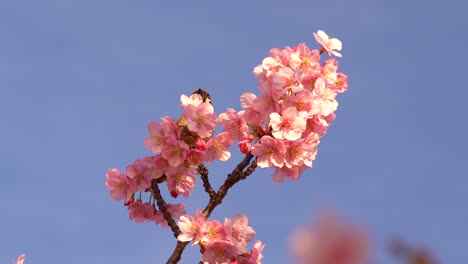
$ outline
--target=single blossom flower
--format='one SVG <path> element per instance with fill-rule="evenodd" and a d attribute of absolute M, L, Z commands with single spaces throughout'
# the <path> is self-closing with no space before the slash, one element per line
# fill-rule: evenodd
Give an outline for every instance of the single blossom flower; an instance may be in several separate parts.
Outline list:
<path fill-rule="evenodd" d="M 204 159 L 205 159 L 206 162 L 211 162 L 217 159 L 222 161 L 226 161 L 230 158 L 231 154 L 228 150 L 229 146 L 233 145 L 233 139 L 232 135 L 228 132 L 222 132 L 215 137 L 208 140 Z"/>
<path fill-rule="evenodd" d="M 202 262 L 206 264 L 230 264 L 232 260 L 236 259 L 237 255 L 242 252 L 239 252 L 235 245 L 233 245 L 230 241 L 224 240 L 216 240 L 211 243 L 205 246 L 205 250 L 202 256 Z"/>
<path fill-rule="evenodd" d="M 169 165 L 172 167 L 177 167 L 184 162 L 187 153 L 189 149 L 189 146 L 184 142 L 180 140 L 173 138 L 169 138 L 166 142 L 161 152 L 161 156 L 168 161 Z"/>
<path fill-rule="evenodd" d="M 193 169 L 187 167 L 183 165 L 176 167 L 169 167 L 166 173 L 167 175 L 167 184 L 168 188 L 173 196 L 182 195 L 186 198 L 190 196 L 192 191 L 195 186 L 196 181 L 196 177 Z"/>
<path fill-rule="evenodd" d="M 316 33 L 314 32 L 313 34 L 317 42 L 321 45 L 323 50 L 329 55 L 333 54 L 334 55 L 338 57 L 342 57 L 342 55 L 336 51 L 334 50 L 336 50 L 340 51 L 342 48 L 342 44 L 340 40 L 336 38 L 330 38 L 324 31 L 320 30 Z"/>
<path fill-rule="evenodd" d="M 191 105 L 187 105 L 184 110 L 184 116 L 187 123 L 187 127 L 188 127 L 190 131 L 195 132 L 202 138 L 210 137 L 213 133 L 216 123 L 216 115 L 213 108 L 212 104 L 204 102 L 197 106 Z"/>
<path fill-rule="evenodd" d="M 179 228 L 181 232 L 177 239 L 183 242 L 192 241 L 192 245 L 198 244 L 201 238 L 201 230 L 200 232 L 201 227 L 205 222 L 205 216 L 201 211 L 197 209 L 195 213 L 195 216 L 185 215 L 180 216 L 178 224 Z"/>
<path fill-rule="evenodd" d="M 252 148 L 251 153 L 255 156 L 257 156 L 257 162 L 258 166 L 262 168 L 271 167 L 282 167 L 284 163 L 285 147 L 283 141 L 279 139 L 274 138 L 270 136 L 264 136 L 260 139 L 260 143 L 256 143 Z"/>
<path fill-rule="evenodd" d="M 116 168 L 112 168 L 107 171 L 106 176 L 107 177 L 106 186 L 110 191 L 110 193 L 111 197 L 115 200 L 120 200 L 125 199 L 125 202 L 129 201 L 132 199 L 134 192 L 131 188 L 128 182 L 128 178 Z"/>
<path fill-rule="evenodd" d="M 298 112 L 295 108 L 291 107 L 282 111 L 281 115 L 275 112 L 270 114 L 270 122 L 272 129 L 272 133 L 275 138 L 279 139 L 296 140 L 300 138 L 303 132 L 306 128 L 306 118 L 307 114 L 303 112 Z"/>
<path fill-rule="evenodd" d="M 129 214 L 129 218 L 133 220 L 137 223 L 142 223 L 149 220 L 153 219 L 155 212 L 154 206 L 149 203 L 145 203 L 145 204 L 140 200 L 136 200 L 138 201 L 134 202 L 128 206 Z"/>

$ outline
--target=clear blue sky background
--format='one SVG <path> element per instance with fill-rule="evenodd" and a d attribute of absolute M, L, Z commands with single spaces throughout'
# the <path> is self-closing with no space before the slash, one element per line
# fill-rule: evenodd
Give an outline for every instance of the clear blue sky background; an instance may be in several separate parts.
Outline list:
<path fill-rule="evenodd" d="M 135 159 L 150 154 L 143 146 L 147 123 L 167 114 L 175 118 L 182 113 L 178 107 L 180 95 L 201 87 L 210 91 L 218 114 L 229 107 L 240 108 L 238 98 L 246 91 L 258 92 L 252 70 L 273 47 L 293 46 L 301 42 L 317 48 L 311 32 L 322 29 L 342 40 L 344 46 L 340 69 L 349 75 L 350 90 L 339 98 L 338 118 L 322 141 L 314 168 L 306 171 L 300 180 L 279 185 L 272 182 L 269 170 L 258 171 L 247 181 L 236 186 L 213 217 L 221 220 L 239 213 L 247 214 L 260 239 L 265 242 L 265 263 L 288 263 L 287 238 L 296 226 L 310 222 L 320 208 L 331 206 L 351 221 L 365 225 L 372 232 L 377 263 L 393 263 L 384 251 L 386 239 L 399 234 L 416 244 L 423 243 L 436 251 L 443 263 L 465 263 L 468 258 L 467 163 L 468 131 L 466 101 L 468 97 L 467 85 L 468 5 L 461 0 L 437 1 L 337 1 L 193 1 L 49 0 L 36 1 L 4 0 L 0 2 L 0 168 L 2 181 L 0 185 L 0 263 L 10 263 L 13 257 L 26 252 L 28 264 L 139 263 L 164 263 L 176 243 L 170 232 L 152 224 L 137 224 L 128 220 L 126 207 L 111 199 L 105 186 L 105 171 L 111 167 L 123 168 Z M 218 184 L 241 157 L 236 153 L 230 162 L 211 164 L 212 176 Z M 192 199 L 187 201 L 190 214 L 208 200 L 199 185 Z M 199 258 L 198 247 L 186 250 L 182 263 L 196 263 Z"/>

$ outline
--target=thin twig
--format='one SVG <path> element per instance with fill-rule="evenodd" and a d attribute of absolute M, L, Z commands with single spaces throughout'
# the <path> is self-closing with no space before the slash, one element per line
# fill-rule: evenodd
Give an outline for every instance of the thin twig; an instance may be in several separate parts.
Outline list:
<path fill-rule="evenodd" d="M 203 187 L 204 185 L 205 190 L 209 195 L 210 199 L 214 199 L 216 195 L 216 193 L 210 184 L 208 176 L 209 176 L 209 172 L 205 165 L 204 164 L 200 164 L 197 169 L 198 175 L 199 173 L 203 182 Z"/>
<path fill-rule="evenodd" d="M 167 209 L 167 204 L 164 199 L 161 195 L 160 190 L 158 184 L 156 180 L 152 180 L 152 184 L 151 188 L 153 196 L 156 200 L 159 209 L 162 213 L 164 218 L 167 222 L 171 229 L 175 238 L 177 239 L 178 235 L 180 234 L 180 230 L 175 221 L 170 214 Z"/>

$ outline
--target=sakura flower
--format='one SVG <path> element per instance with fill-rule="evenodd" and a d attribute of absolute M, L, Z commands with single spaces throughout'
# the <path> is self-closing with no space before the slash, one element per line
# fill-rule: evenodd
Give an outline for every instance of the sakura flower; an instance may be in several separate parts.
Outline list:
<path fill-rule="evenodd" d="M 233 261 L 240 252 L 237 250 L 236 246 L 229 241 L 223 240 L 216 240 L 211 243 L 205 246 L 205 251 L 202 256 L 202 262 L 206 264 L 230 264 L 232 259 Z"/>
<path fill-rule="evenodd" d="M 295 71 L 288 67 L 282 67 L 272 78 L 272 87 L 273 89 L 271 95 L 274 99 L 278 99 L 282 97 L 289 90 L 295 93 L 303 90 L 303 85 L 297 80 L 294 72 Z"/>
<path fill-rule="evenodd" d="M 282 111 L 281 115 L 275 112 L 270 114 L 270 124 L 272 128 L 272 133 L 275 138 L 282 139 L 295 140 L 300 138 L 303 132 L 306 128 L 306 114 L 302 112 L 298 112 L 295 108 L 291 107 Z"/>
<path fill-rule="evenodd" d="M 309 90 L 304 90 L 300 92 L 287 98 L 283 106 L 285 108 L 294 107 L 299 112 L 305 112 L 308 116 L 312 109 L 312 103 L 314 99 L 314 97 L 311 91 Z"/>
<path fill-rule="evenodd" d="M 298 264 L 357 264 L 366 263 L 368 255 L 368 238 L 366 233 L 361 229 L 353 225 L 345 223 L 334 215 L 328 213 L 320 216 L 318 223 L 308 228 L 296 232 L 292 239 L 291 246 Z"/>
<path fill-rule="evenodd" d="M 156 122 L 157 121 L 153 121 L 148 124 L 148 128 L 149 136 L 145 139 L 144 144 L 145 147 L 155 153 L 161 151 L 162 147 L 164 144 L 166 139 L 164 135 L 163 129 L 160 123 Z"/>
<path fill-rule="evenodd" d="M 205 220 L 205 216 L 200 210 L 196 210 L 194 217 L 188 215 L 184 215 L 180 216 L 178 224 L 179 228 L 181 232 L 177 239 L 180 241 L 184 242 L 188 241 L 192 241 L 192 245 L 198 244 L 201 238 L 201 234 L 200 227 L 204 224 Z"/>
<path fill-rule="evenodd" d="M 316 145 L 308 144 L 301 140 L 297 140 L 295 141 L 289 141 L 285 143 L 286 150 L 285 155 L 285 166 L 289 168 L 296 166 L 300 166 L 304 165 L 312 168 L 312 162 L 315 158 L 316 150 Z"/>
<path fill-rule="evenodd" d="M 149 170 L 149 164 L 148 159 L 137 159 L 134 163 L 126 167 L 126 176 L 127 174 L 129 184 L 133 191 L 144 191 L 151 186 L 152 174 Z"/>
<path fill-rule="evenodd" d="M 186 198 L 190 196 L 196 182 L 196 178 L 195 174 L 192 169 L 186 167 L 183 165 L 178 167 L 169 167 L 166 173 L 167 175 L 167 184 L 168 188 L 173 196 L 177 196 L 178 194 L 182 194 Z"/>
<path fill-rule="evenodd" d="M 201 137 L 206 138 L 204 137 L 209 137 L 212 135 L 216 122 L 216 117 L 213 106 L 209 103 L 204 102 L 197 106 L 191 105 L 185 106 L 184 111 L 184 116 L 186 120 L 189 130 L 197 133 Z"/>
<path fill-rule="evenodd" d="M 313 93 L 315 97 L 313 102 L 311 111 L 313 115 L 319 114 L 325 116 L 332 114 L 338 108 L 338 103 L 335 99 L 337 92 L 333 90 L 326 86 L 325 82 L 322 78 L 318 78 L 315 83 L 315 87 Z"/>
<path fill-rule="evenodd" d="M 320 74 L 320 56 L 318 50 L 310 50 L 304 43 L 300 43 L 296 48 L 295 51 L 291 53 L 289 63 L 291 68 L 294 69 L 295 78 L 300 82 L 305 81 L 318 77 Z"/>
<path fill-rule="evenodd" d="M 248 226 L 248 219 L 244 214 L 239 214 L 235 216 L 234 215 L 233 219 L 226 218 L 224 223 L 224 227 L 228 235 L 230 235 L 232 241 L 241 252 L 245 252 L 247 249 L 247 242 L 250 242 L 255 237 L 255 232 L 252 227 Z"/>
<path fill-rule="evenodd" d="M 288 166 L 284 166 L 280 168 L 275 168 L 275 172 L 272 176 L 272 180 L 277 183 L 282 183 L 287 179 L 294 181 L 298 179 L 299 178 L 306 167 L 304 166 L 294 166 L 290 168 L 286 167 Z"/>
<path fill-rule="evenodd" d="M 252 148 L 251 153 L 255 156 L 257 156 L 257 163 L 259 167 L 263 168 L 276 166 L 277 167 L 282 167 L 284 163 L 285 146 L 282 140 L 273 138 L 270 136 L 264 136 L 260 139 L 260 143 L 255 144 Z"/>
<path fill-rule="evenodd" d="M 203 104 L 203 98 L 200 94 L 196 93 L 192 93 L 189 98 L 186 94 L 181 95 L 180 99 L 181 101 L 181 105 L 184 110 L 187 105 L 199 106 L 202 102 Z"/>
<path fill-rule="evenodd" d="M 125 199 L 125 203 L 126 202 L 132 199 L 134 192 L 130 187 L 128 181 L 127 177 L 117 169 L 113 168 L 107 171 L 106 176 L 107 177 L 106 186 L 110 191 L 110 193 L 111 197 L 115 200 L 120 200 Z"/>
<path fill-rule="evenodd" d="M 223 131 L 228 132 L 232 135 L 234 140 L 238 140 L 242 139 L 247 136 L 248 131 L 248 127 L 246 122 L 242 115 L 245 111 L 242 111 L 238 112 L 231 108 L 228 108 L 226 113 L 221 113 L 218 118 L 217 122 L 224 127 Z"/>
<path fill-rule="evenodd" d="M 216 220 L 211 220 L 213 221 L 206 221 L 201 225 L 200 230 L 201 236 L 200 243 L 203 245 L 207 245 L 217 240 L 226 240 L 227 236 L 225 229 L 223 224 Z"/>
<path fill-rule="evenodd" d="M 145 161 L 147 161 L 147 167 L 148 165 L 147 172 L 150 176 L 151 174 L 151 179 L 157 179 L 161 177 L 169 166 L 168 160 L 164 159 L 161 155 L 157 155 L 153 157 L 147 157 L 146 156 Z"/>
<path fill-rule="evenodd" d="M 133 203 L 128 206 L 129 212 L 129 218 L 133 220 L 138 223 L 142 223 L 153 218 L 155 213 L 155 210 L 152 204 L 148 203 L 143 204 L 141 200 L 137 200 L 137 201 Z"/>
<path fill-rule="evenodd" d="M 178 140 L 174 138 L 169 138 L 163 148 L 161 152 L 161 156 L 168 161 L 169 165 L 173 167 L 176 167 L 183 163 L 185 159 L 187 151 L 189 150 L 189 146 L 184 142 L 180 140 Z"/>
<path fill-rule="evenodd" d="M 259 239 L 258 241 L 256 241 L 253 247 L 250 252 L 251 253 L 245 253 L 238 256 L 237 261 L 238 264 L 262 264 L 263 255 L 261 253 L 263 250 L 265 246 Z"/>
<path fill-rule="evenodd" d="M 338 93 L 342 93 L 346 91 L 348 87 L 347 79 L 347 75 L 346 75 L 342 73 L 337 73 L 337 79 L 334 85 Z"/>
<path fill-rule="evenodd" d="M 324 31 L 320 30 L 316 33 L 314 32 L 313 34 L 317 42 L 321 45 L 323 50 L 329 55 L 333 54 L 334 55 L 338 57 L 342 57 L 342 55 L 336 51 L 335 50 L 341 51 L 340 50 L 342 49 L 342 45 L 341 41 L 336 38 L 330 38 Z"/>
<path fill-rule="evenodd" d="M 25 254 L 21 254 L 23 255 L 20 255 L 16 261 L 14 259 L 12 263 L 13 264 L 23 264 L 25 259 Z"/>
<path fill-rule="evenodd" d="M 208 162 L 212 162 L 216 159 L 223 161 L 225 161 L 229 159 L 231 155 L 231 154 L 227 149 L 233 144 L 233 140 L 232 135 L 228 132 L 223 132 L 219 134 L 214 138 L 211 138 L 207 143 L 207 147 L 204 159 Z"/>

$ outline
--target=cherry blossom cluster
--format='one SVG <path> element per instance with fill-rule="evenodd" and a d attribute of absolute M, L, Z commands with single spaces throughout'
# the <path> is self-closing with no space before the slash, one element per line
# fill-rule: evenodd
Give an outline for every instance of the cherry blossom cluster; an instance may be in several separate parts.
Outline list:
<path fill-rule="evenodd" d="M 185 242 L 192 241 L 192 245 L 200 244 L 202 253 L 202 262 L 207 263 L 255 264 L 260 263 L 263 256 L 261 253 L 264 247 L 260 241 L 256 242 L 250 252 L 247 252 L 247 243 L 253 240 L 255 232 L 248 224 L 248 220 L 246 216 L 241 214 L 236 215 L 233 219 L 225 218 L 224 224 L 214 220 L 206 220 L 203 213 L 198 209 L 194 216 L 186 215 L 180 217 L 178 225 L 181 231 L 178 240 Z"/>
<path fill-rule="evenodd" d="M 231 219 L 226 219 L 224 224 L 206 219 L 221 201 L 230 187 L 253 172 L 257 166 L 263 168 L 271 167 L 275 169 L 273 181 L 282 182 L 287 179 L 296 180 L 306 167 L 311 167 L 317 153 L 317 144 L 335 118 L 334 112 L 337 108 L 336 95 L 347 90 L 347 75 L 338 72 L 338 63 L 333 57 L 320 64 L 320 56 L 324 51 L 329 55 L 342 56 L 335 50 L 341 50 L 341 42 L 319 30 L 314 36 L 321 46 L 321 50 L 310 50 L 303 42 L 294 48 L 273 49 L 260 65 L 254 68 L 254 74 L 259 80 L 260 96 L 246 92 L 239 98 L 243 109 L 239 111 L 229 108 L 223 113 L 216 115 L 211 99 L 206 91 L 199 89 L 189 96 L 183 94 L 180 98 L 180 106 L 183 112 L 178 120 L 165 116 L 161 118 L 161 122 L 153 121 L 148 124 L 148 136 L 144 141 L 144 146 L 154 154 L 136 160 L 123 171 L 115 168 L 108 169 L 106 185 L 113 200 L 123 200 L 129 211 L 129 218 L 138 223 L 153 222 L 164 227 L 170 226 L 180 243 L 190 241 L 201 246 L 203 253 L 203 262 L 211 263 L 261 263 L 262 244 L 259 240 L 249 254 L 245 244 L 252 240 L 255 233 L 247 224 L 247 218 L 241 214 Z M 195 186 L 197 173 L 201 175 L 205 189 L 210 197 L 209 205 L 202 214 L 199 210 L 194 217 L 186 216 L 184 204 L 167 204 L 161 196 L 159 185 L 165 182 L 171 196 L 189 198 Z M 205 164 L 216 160 L 225 161 L 232 157 L 228 149 L 235 142 L 246 157 L 227 178 L 225 183 L 216 193 L 210 184 Z M 222 132 L 215 134 L 216 126 L 221 127 Z M 184 245 L 178 243 L 177 247 L 183 249 Z M 179 218 L 179 226 L 174 222 Z"/>
<path fill-rule="evenodd" d="M 321 66 L 320 61 L 320 52 L 342 56 L 334 49 L 341 50 L 341 43 L 338 39 L 330 38 L 323 31 L 319 31 L 313 35 L 322 47 L 321 51 L 317 50 L 310 50 L 303 42 L 294 48 L 288 47 L 281 50 L 274 47 L 260 65 L 255 67 L 254 74 L 259 80 L 258 86 L 261 92 L 260 96 L 250 93 L 246 93 L 241 96 L 241 105 L 245 109 L 238 113 L 246 124 L 238 131 L 245 132 L 247 126 L 251 128 L 250 138 L 257 142 L 252 147 L 246 146 L 247 136 L 241 143 L 242 149 L 251 151 L 257 158 L 258 165 L 263 168 L 270 167 L 274 168 L 273 181 L 282 182 L 287 178 L 294 180 L 298 178 L 306 167 L 312 167 L 312 163 L 316 156 L 320 137 L 324 135 L 328 127 L 335 119 L 335 111 L 338 105 L 336 98 L 337 94 L 347 90 L 347 75 L 338 72 L 338 61 L 333 58 L 327 59 Z"/>

